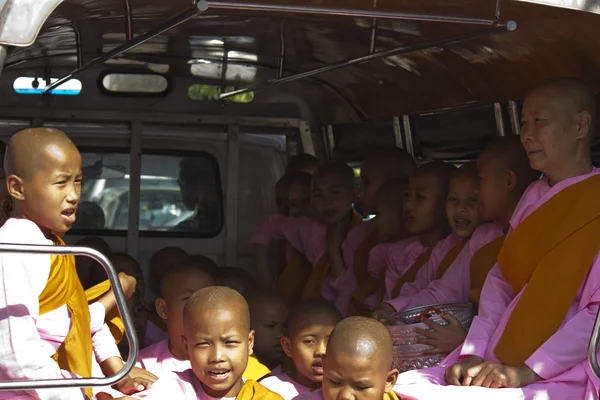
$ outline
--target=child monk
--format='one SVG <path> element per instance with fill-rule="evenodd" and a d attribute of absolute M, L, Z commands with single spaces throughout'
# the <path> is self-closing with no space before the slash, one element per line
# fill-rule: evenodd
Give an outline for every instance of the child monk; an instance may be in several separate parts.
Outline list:
<path fill-rule="evenodd" d="M 220 267 L 217 272 L 216 281 L 216 285 L 227 287 L 235 290 L 246 298 L 251 296 L 255 291 L 257 286 L 254 277 L 247 271 L 243 269 L 235 267 Z"/>
<path fill-rule="evenodd" d="M 291 313 L 287 321 L 286 333 L 281 339 L 281 344 L 286 355 L 292 360 L 295 367 L 292 372 L 274 375 L 261 380 L 261 384 L 267 388 L 279 394 L 286 400 L 290 400 L 302 393 L 320 388 L 323 380 L 323 361 L 328 340 L 335 326 L 342 318 L 338 310 L 333 304 L 321 299 L 302 301 Z"/>
<path fill-rule="evenodd" d="M 93 352 L 105 375 L 113 375 L 124 365 L 109 329 L 104 323 L 105 306 L 99 301 L 88 307 L 87 299 L 76 272 L 74 256 L 3 254 L 0 258 L 0 314 L 0 380 L 59 379 L 81 376 L 91 377 Z M 22 131 L 13 136 L 8 145 L 4 166 L 8 192 L 13 200 L 13 215 L 0 230 L 0 242 L 9 243 L 43 245 L 63 245 L 62 237 L 73 225 L 80 195 L 82 174 L 80 153 L 75 146 L 63 132 L 53 129 L 37 128 Z M 0 393 L 0 398 L 83 399 L 92 393 L 90 389 L 64 388 L 5 392 Z M 151 385 L 151 381 L 135 378 L 135 370 L 132 378 L 118 383 L 119 390 L 136 391 Z"/>
<path fill-rule="evenodd" d="M 290 245 L 286 243 L 284 267 L 275 282 L 275 290 L 284 300 L 288 307 L 294 306 L 301 298 L 304 287 L 309 278 L 312 271 L 312 266 L 304 256 Z M 304 217 L 310 217 L 314 215 L 311 202 L 311 184 L 312 176 L 304 172 L 291 173 L 287 175 L 290 179 L 290 183 L 287 194 L 288 215 L 293 218 Z"/>
<path fill-rule="evenodd" d="M 177 247 L 169 246 L 158 251 L 150 258 L 150 284 L 151 290 L 155 293 L 160 290 L 160 285 L 162 274 L 169 269 L 178 265 L 184 261 L 188 256 L 185 251 Z M 167 338 L 167 328 L 160 317 L 153 313 L 149 314 L 146 332 L 144 339 L 145 345 L 151 345 L 162 341 Z M 149 300 L 153 302 L 157 299 L 154 297 Z"/>
<path fill-rule="evenodd" d="M 179 372 L 190 368 L 190 364 L 187 358 L 187 352 L 181 340 L 184 325 L 183 314 L 184 305 L 191 296 L 198 290 L 214 285 L 215 281 L 213 274 L 216 264 L 210 258 L 199 256 L 194 256 L 181 264 L 163 272 L 160 288 L 160 296 L 155 303 L 157 313 L 166 322 L 168 338 L 140 351 L 139 358 L 139 366 L 160 377 L 167 372 Z"/>
<path fill-rule="evenodd" d="M 383 184 L 378 191 L 375 211 L 377 215 L 374 222 L 376 228 L 372 235 L 373 243 L 379 243 L 372 247 L 369 253 L 363 252 L 355 255 L 355 262 L 352 269 L 357 283 L 355 290 L 350 293 L 350 315 L 370 316 L 373 310 L 378 304 L 376 292 L 380 282 L 370 274 L 367 267 L 371 267 L 373 271 L 378 270 L 382 272 L 385 268 L 385 256 L 392 244 L 407 237 L 403 219 L 404 208 L 408 187 L 408 179 L 400 178 L 395 178 Z M 342 293 L 349 293 L 354 288 L 350 287 Z M 361 249 L 368 250 L 363 245 Z"/>
<path fill-rule="evenodd" d="M 272 370 L 280 365 L 282 360 L 283 352 L 281 345 L 281 339 L 288 316 L 288 310 L 282 298 L 276 294 L 268 291 L 264 291 L 249 296 L 248 300 L 251 316 L 251 328 L 255 331 L 254 349 L 253 353 L 261 364 Z M 243 376 L 252 379 L 254 378 L 247 375 L 250 371 Z M 254 379 L 257 380 L 262 378 L 265 374 Z"/>
<path fill-rule="evenodd" d="M 374 294 L 381 303 L 382 298 L 395 298 L 405 283 L 414 281 L 419 270 L 426 265 L 435 249 L 434 258 L 441 259 L 461 240 L 455 235 L 447 236 L 450 231 L 445 213 L 445 202 L 447 194 L 450 175 L 455 168 L 450 164 L 438 162 L 421 165 L 410 178 L 408 195 L 404 209 L 404 221 L 406 231 L 411 237 L 394 243 L 383 258 L 385 269 L 378 265 L 369 265 L 369 274 L 379 282 L 378 292 Z M 373 300 L 368 298 L 369 303 Z"/>
<path fill-rule="evenodd" d="M 477 307 L 485 278 L 495 263 L 504 239 L 504 232 L 508 231 L 512 214 L 526 188 L 539 177 L 539 173 L 531 169 L 527 156 L 517 136 L 498 137 L 484 148 L 477 161 L 478 189 L 472 187 L 470 192 L 466 191 L 460 197 L 472 195 L 477 189 L 481 211 L 481 215 L 484 220 L 496 222 L 484 224 L 476 229 L 465 247 L 452 265 L 437 279 L 433 281 L 423 290 L 417 293 L 402 295 L 385 303 L 392 307 L 386 311 L 392 312 L 439 303 L 472 301 Z M 444 327 L 427 320 L 423 321 L 435 331 L 418 331 L 426 338 L 420 342 L 435 347 L 428 354 L 448 354 L 461 344 L 467 334 L 457 320 L 449 315 L 443 316 L 451 325 Z"/>
<path fill-rule="evenodd" d="M 350 317 L 337 324 L 330 336 L 324 360 L 324 372 L 322 389 L 314 392 L 305 392 L 298 397 L 299 400 L 309 399 L 313 400 L 362 399 L 366 400 L 399 399 L 392 390 L 398 376 L 398 370 L 392 368 L 392 341 L 388 330 L 378 321 L 362 317 Z"/>
<path fill-rule="evenodd" d="M 346 269 L 343 254 L 348 245 L 346 238 L 349 232 L 362 222 L 362 218 L 352 210 L 355 198 L 354 185 L 354 171 L 344 163 L 331 163 L 320 168 L 313 177 L 312 182 L 313 204 L 319 220 L 304 217 L 296 218 L 283 218 L 278 215 L 267 216 L 261 220 L 255 229 L 252 240 L 257 252 L 258 271 L 263 280 L 270 280 L 271 269 L 268 263 L 268 247 L 273 239 L 284 238 L 312 264 L 313 270 L 309 279 L 303 290 L 303 298 L 313 298 L 321 296 L 333 302 L 338 298 L 335 288 L 343 284 L 335 281 L 342 278 Z"/>
<path fill-rule="evenodd" d="M 222 287 L 210 287 L 198 291 L 191 296 L 185 306 L 183 315 L 184 327 L 182 339 L 191 365 L 191 369 L 165 376 L 156 382 L 152 389 L 136 397 L 151 400 L 162 400 L 168 398 L 183 400 L 227 399 L 248 400 L 258 399 L 265 400 L 282 400 L 281 396 L 270 391 L 254 380 L 244 380 L 242 376 L 253 348 L 254 334 L 250 327 L 250 315 L 247 303 L 239 293 L 231 289 Z"/>
<path fill-rule="evenodd" d="M 529 186 L 513 213 L 507 237 L 498 257 L 498 262 L 489 273 L 481 294 L 478 316 L 474 320 L 463 346 L 448 356 L 440 366 L 420 372 L 422 385 L 404 385 L 396 388 L 418 399 L 455 397 L 465 399 L 499 397 L 506 399 L 545 397 L 551 399 L 580 399 L 597 397 L 598 387 L 588 377 L 588 344 L 600 299 L 600 262 L 598 246 L 599 222 L 600 170 L 592 165 L 590 149 L 595 121 L 596 109 L 593 95 L 584 85 L 573 79 L 560 79 L 540 85 L 526 97 L 523 107 L 521 141 L 533 168 L 545 173 L 545 177 Z M 532 318 L 540 309 L 544 310 L 539 318 Z"/>

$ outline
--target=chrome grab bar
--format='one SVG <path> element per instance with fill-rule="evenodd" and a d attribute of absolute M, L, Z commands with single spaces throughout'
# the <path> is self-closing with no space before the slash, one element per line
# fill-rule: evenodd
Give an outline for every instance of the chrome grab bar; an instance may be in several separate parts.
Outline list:
<path fill-rule="evenodd" d="M 600 307 L 597 313 L 595 322 L 593 330 L 591 336 L 588 349 L 588 360 L 590 368 L 595 376 L 600 380 L 600 366 L 598 363 L 597 352 L 600 339 Z"/>
<path fill-rule="evenodd" d="M 57 255 L 76 255 L 89 257 L 100 263 L 107 273 L 116 301 L 116 305 L 124 324 L 125 332 L 129 345 L 129 356 L 123 368 L 114 375 L 102 378 L 78 378 L 26 380 L 18 381 L 0 381 L 0 391 L 59 388 L 92 387 L 110 386 L 122 380 L 130 373 L 134 366 L 138 355 L 138 340 L 131 317 L 126 304 L 126 300 L 116 271 L 108 258 L 96 250 L 87 247 L 69 246 L 52 246 L 9 244 L 0 244 L 0 253 L 44 254 Z"/>

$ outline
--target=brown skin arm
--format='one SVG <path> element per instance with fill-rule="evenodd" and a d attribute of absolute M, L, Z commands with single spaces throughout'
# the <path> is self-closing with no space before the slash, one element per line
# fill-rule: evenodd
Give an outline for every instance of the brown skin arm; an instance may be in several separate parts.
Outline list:
<path fill-rule="evenodd" d="M 453 316 L 449 314 L 445 314 L 441 317 L 450 323 L 449 325 L 443 326 L 428 319 L 423 319 L 423 323 L 433 330 L 433 332 L 428 330 L 418 329 L 415 330 L 417 334 L 425 337 L 424 339 L 420 338 L 417 338 L 418 343 L 425 344 L 436 348 L 423 352 L 427 355 L 436 354 L 449 354 L 464 342 L 467 333 L 457 319 Z"/>
<path fill-rule="evenodd" d="M 120 272 L 118 275 L 121 286 L 125 295 L 126 299 L 130 299 L 134 293 L 136 288 L 137 282 L 135 278 L 124 273 Z M 111 289 L 104 295 L 96 301 L 100 303 L 104 306 L 106 313 L 110 312 L 116 305 L 116 299 L 113 290 Z"/>
<path fill-rule="evenodd" d="M 508 366 L 500 363 L 490 362 L 485 362 L 467 370 L 467 375 L 473 378 L 470 386 L 479 386 L 487 388 L 521 388 L 542 379 L 537 374 L 526 365 L 516 366 Z"/>
<path fill-rule="evenodd" d="M 128 376 L 113 387 L 116 389 L 125 394 L 134 394 L 149 389 L 158 378 L 153 374 L 147 371 L 137 367 L 134 367 Z M 114 375 L 123 368 L 124 364 L 120 357 L 111 357 L 100 364 L 103 373 L 106 376 Z"/>

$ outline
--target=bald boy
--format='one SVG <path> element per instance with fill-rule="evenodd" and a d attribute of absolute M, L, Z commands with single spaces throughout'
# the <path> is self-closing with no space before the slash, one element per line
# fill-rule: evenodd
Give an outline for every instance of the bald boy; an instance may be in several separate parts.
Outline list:
<path fill-rule="evenodd" d="M 286 167 L 285 173 L 288 174 L 296 172 L 304 172 L 313 175 L 319 167 L 318 159 L 314 156 L 306 153 L 301 153 L 294 157 L 290 160 Z"/>
<path fill-rule="evenodd" d="M 368 400 L 381 400 L 387 395 L 396 398 L 392 390 L 398 376 L 398 370 L 392 368 L 392 341 L 387 328 L 377 321 L 362 317 L 350 317 L 338 323 L 331 334 L 325 355 L 323 385 L 322 391 L 304 393 L 299 397 L 303 399 L 315 399 L 334 400 L 342 398 L 352 398 Z"/>

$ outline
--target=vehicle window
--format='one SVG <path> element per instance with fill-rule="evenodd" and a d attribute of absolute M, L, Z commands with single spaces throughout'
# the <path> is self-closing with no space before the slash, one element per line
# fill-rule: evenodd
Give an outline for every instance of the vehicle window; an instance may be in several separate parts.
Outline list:
<path fill-rule="evenodd" d="M 102 78 L 102 85 L 104 89 L 112 93 L 120 93 L 159 94 L 165 92 L 168 88 L 168 81 L 164 76 L 155 74 L 142 74 L 120 73 L 109 73 Z"/>
<path fill-rule="evenodd" d="M 215 236 L 220 231 L 222 223 L 222 205 L 218 169 L 211 156 L 201 153 L 188 157 L 165 155 L 142 154 L 142 164 L 139 227 L 141 232 L 156 231 L 192 234 L 200 236 Z M 83 152 L 82 157 L 84 179 L 77 220 L 74 229 L 81 230 L 109 230 L 120 231 L 127 230 L 128 224 L 130 172 L 129 166 L 130 158 L 128 154 L 94 153 Z"/>

